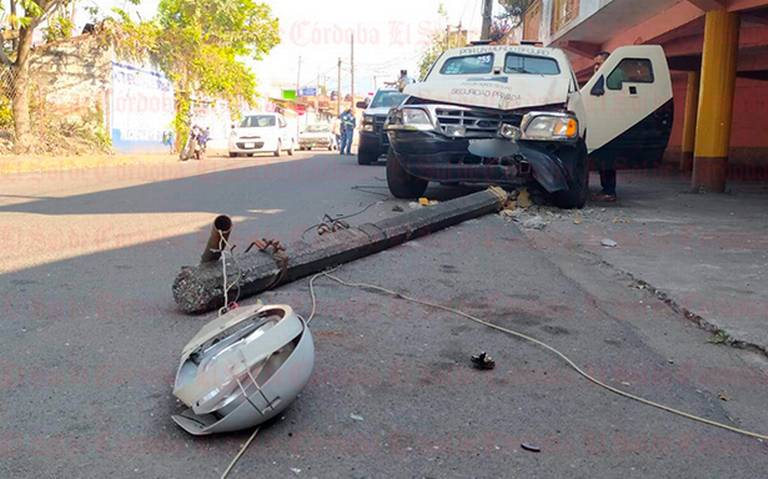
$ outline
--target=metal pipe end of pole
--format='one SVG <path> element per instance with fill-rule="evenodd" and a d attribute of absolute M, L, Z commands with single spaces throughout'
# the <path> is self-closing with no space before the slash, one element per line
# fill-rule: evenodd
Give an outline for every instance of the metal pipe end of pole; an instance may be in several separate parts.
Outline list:
<path fill-rule="evenodd" d="M 221 256 L 222 244 L 222 239 L 225 243 L 229 239 L 233 225 L 233 223 L 230 217 L 225 215 L 221 215 L 215 218 L 208 241 L 207 241 L 205 249 L 201 257 L 201 264 L 219 260 Z"/>

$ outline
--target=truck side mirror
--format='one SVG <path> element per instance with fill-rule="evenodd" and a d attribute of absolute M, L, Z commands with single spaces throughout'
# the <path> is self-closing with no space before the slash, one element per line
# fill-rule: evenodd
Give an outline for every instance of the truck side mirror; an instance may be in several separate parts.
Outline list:
<path fill-rule="evenodd" d="M 600 77 L 591 90 L 590 94 L 593 96 L 601 96 L 605 95 L 605 80 L 604 76 L 601 75 Z"/>
<path fill-rule="evenodd" d="M 365 109 L 368 107 L 368 103 L 365 101 L 360 101 L 356 103 L 356 107 L 360 109 Z"/>

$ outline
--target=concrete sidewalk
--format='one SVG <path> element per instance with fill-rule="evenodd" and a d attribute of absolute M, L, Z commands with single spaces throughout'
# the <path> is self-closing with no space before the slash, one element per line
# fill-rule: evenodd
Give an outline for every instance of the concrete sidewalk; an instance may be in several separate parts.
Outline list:
<path fill-rule="evenodd" d="M 538 215 L 546 226 L 543 230 L 527 229 L 528 235 L 543 247 L 556 243 L 577 253 L 586 254 L 631 277 L 638 288 L 647 288 L 688 318 L 714 333 L 713 341 L 759 350 L 768 355 L 768 186 L 764 183 L 732 183 L 729 195 L 702 195 L 689 193 L 688 179 L 675 173 L 636 171 L 619 173 L 619 202 L 615 204 L 593 204 L 581 212 L 563 212 L 534 206 L 517 219 L 522 223 Z"/>

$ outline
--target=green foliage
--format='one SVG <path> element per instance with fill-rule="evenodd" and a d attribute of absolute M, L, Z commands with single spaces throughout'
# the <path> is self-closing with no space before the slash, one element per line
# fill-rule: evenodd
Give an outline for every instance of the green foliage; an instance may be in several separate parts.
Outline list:
<path fill-rule="evenodd" d="M 21 0 L 16 3 L 23 9 L 23 15 L 18 15 L 14 17 L 9 16 L 8 21 L 9 24 L 16 27 L 25 27 L 27 28 L 35 26 L 40 20 L 44 19 L 45 15 L 60 7 L 64 7 L 70 4 L 72 0 Z"/>
<path fill-rule="evenodd" d="M 46 42 L 53 42 L 59 40 L 66 39 L 71 37 L 75 26 L 71 19 L 64 16 L 60 15 L 49 19 L 47 28 L 45 30 L 44 38 Z"/>
<path fill-rule="evenodd" d="M 498 17 L 501 19 L 509 22 L 509 28 L 517 28 L 522 22 L 525 13 L 536 0 L 499 0 L 500 5 L 504 8 L 504 13 Z"/>
<path fill-rule="evenodd" d="M 13 113 L 11 105 L 10 99 L 3 94 L 0 98 L 0 129 L 8 129 L 13 127 Z"/>
<path fill-rule="evenodd" d="M 709 343 L 714 344 L 725 344 L 730 341 L 730 337 L 727 332 L 719 328 L 708 340 Z"/>
<path fill-rule="evenodd" d="M 125 16 L 120 17 L 120 28 L 115 32 L 119 53 L 137 55 L 149 54 L 175 84 L 177 117 L 174 123 L 178 140 L 185 138 L 191 99 L 198 95 L 226 100 L 235 111 L 242 102 L 250 103 L 255 95 L 256 77 L 242 61 L 247 58 L 259 60 L 279 43 L 278 20 L 273 17 L 269 5 L 252 0 L 160 0 L 157 17 L 150 22 L 135 23 Z"/>
<path fill-rule="evenodd" d="M 446 49 L 446 42 L 443 34 L 439 33 L 435 33 L 432 37 L 429 46 L 423 51 L 419 61 L 419 69 L 420 79 L 424 79 L 433 65 Z"/>
<path fill-rule="evenodd" d="M 180 94 L 176 93 L 176 115 L 173 121 L 173 126 L 176 136 L 177 147 L 186 140 L 190 132 L 191 126 L 188 121 L 191 109 L 191 98 L 187 95 Z"/>
<path fill-rule="evenodd" d="M 446 49 L 447 45 L 445 34 L 441 31 L 436 31 L 431 36 L 429 44 L 423 51 L 419 60 L 419 77 L 423 80 L 426 76 L 434 63 Z M 448 13 L 442 1 L 439 5 L 437 13 L 443 22 L 447 22 Z"/>

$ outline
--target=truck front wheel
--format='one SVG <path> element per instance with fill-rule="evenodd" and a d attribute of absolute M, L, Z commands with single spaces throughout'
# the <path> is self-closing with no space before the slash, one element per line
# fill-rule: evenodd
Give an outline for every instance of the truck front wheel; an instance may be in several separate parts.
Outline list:
<path fill-rule="evenodd" d="M 585 146 L 579 157 L 578 162 L 574 170 L 574 178 L 568 182 L 569 188 L 568 190 L 556 192 L 553 196 L 553 200 L 558 207 L 565 209 L 581 209 L 585 207 L 589 194 L 589 163 L 586 152 Z"/>
<path fill-rule="evenodd" d="M 358 165 L 369 165 L 378 162 L 378 153 L 360 149 L 358 152 Z"/>
<path fill-rule="evenodd" d="M 394 197 L 402 199 L 410 199 L 417 198 L 423 195 L 428 185 L 428 181 L 411 175 L 403 168 L 395 152 L 390 148 L 387 155 L 387 161 L 386 166 L 388 187 Z"/>

